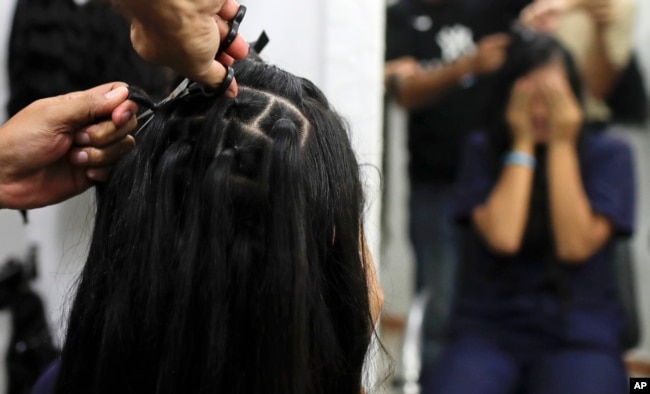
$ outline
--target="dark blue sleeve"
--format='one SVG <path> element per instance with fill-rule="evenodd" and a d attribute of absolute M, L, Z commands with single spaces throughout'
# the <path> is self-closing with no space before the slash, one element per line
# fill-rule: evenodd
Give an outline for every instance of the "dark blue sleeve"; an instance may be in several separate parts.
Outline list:
<path fill-rule="evenodd" d="M 32 394 L 50 394 L 54 393 L 54 388 L 60 365 L 60 360 L 56 360 L 50 364 L 50 365 L 40 377 L 32 390 Z"/>
<path fill-rule="evenodd" d="M 469 135 L 463 146 L 461 156 L 461 163 L 458 178 L 455 186 L 454 195 L 452 206 L 452 213 L 455 220 L 461 224 L 469 224 L 472 212 L 475 207 L 485 202 L 494 185 L 494 180 L 489 169 L 489 154 L 487 136 L 481 132 L 477 132 Z"/>
<path fill-rule="evenodd" d="M 633 232 L 635 212 L 635 179 L 632 152 L 628 144 L 620 138 L 604 135 L 600 135 L 587 144 L 584 167 L 587 171 L 583 171 L 585 190 L 591 205 L 592 210 L 606 217 L 612 225 L 615 235 L 622 236 L 629 236 Z"/>

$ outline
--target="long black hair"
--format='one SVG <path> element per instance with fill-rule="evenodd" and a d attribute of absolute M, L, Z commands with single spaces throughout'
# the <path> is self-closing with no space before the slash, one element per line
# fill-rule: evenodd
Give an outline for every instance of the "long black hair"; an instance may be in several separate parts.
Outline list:
<path fill-rule="evenodd" d="M 109 182 L 98 188 L 98 209 L 90 250 L 72 307 L 56 393 L 278 393 L 360 393 L 362 366 L 372 334 L 361 223 L 363 202 L 359 170 L 344 123 L 314 84 L 267 64 L 249 59 L 234 63 L 240 93 L 235 100 L 197 95 L 171 102 L 157 111 L 151 123 L 137 134 L 137 147 L 114 166 Z"/>

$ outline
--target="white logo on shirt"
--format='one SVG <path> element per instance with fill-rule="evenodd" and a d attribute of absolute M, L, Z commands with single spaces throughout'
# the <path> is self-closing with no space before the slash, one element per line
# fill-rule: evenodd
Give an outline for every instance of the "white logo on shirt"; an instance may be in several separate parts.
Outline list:
<path fill-rule="evenodd" d="M 445 27 L 440 30 L 436 38 L 436 41 L 441 50 L 441 59 L 443 63 L 449 63 L 454 61 L 461 57 L 474 53 L 476 49 L 476 46 L 473 40 L 472 32 L 468 27 L 458 24 L 457 25 Z"/>
<path fill-rule="evenodd" d="M 425 32 L 429 30 L 433 27 L 433 22 L 431 18 L 427 15 L 421 15 L 416 17 L 413 21 L 413 28 L 418 31 L 423 32 Z"/>

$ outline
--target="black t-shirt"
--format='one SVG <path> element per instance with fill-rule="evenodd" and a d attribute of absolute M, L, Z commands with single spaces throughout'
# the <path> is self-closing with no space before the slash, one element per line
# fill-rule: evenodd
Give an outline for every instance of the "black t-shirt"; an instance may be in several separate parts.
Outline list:
<path fill-rule="evenodd" d="M 524 7 L 533 2 L 533 0 L 456 0 L 459 1 L 464 1 L 466 9 L 471 10 L 472 24 L 477 34 L 475 37 L 479 39 L 486 35 L 501 32 L 507 32 L 518 18 L 521 11 Z"/>
<path fill-rule="evenodd" d="M 472 53 L 476 48 L 475 41 L 482 36 L 499 31 L 506 31 L 509 27 L 512 12 L 503 12 L 514 3 L 526 0 L 445 0 L 434 4 L 416 0 L 403 0 L 387 9 L 386 61 L 406 56 L 414 57 L 426 68 L 439 66 L 450 63 L 463 56 Z M 409 114 L 409 131 L 408 144 L 410 157 L 409 172 L 412 183 L 452 183 L 456 177 L 461 143 L 468 132 L 480 127 L 485 96 L 480 80 L 474 76 L 468 75 L 457 85 L 432 104 Z"/>

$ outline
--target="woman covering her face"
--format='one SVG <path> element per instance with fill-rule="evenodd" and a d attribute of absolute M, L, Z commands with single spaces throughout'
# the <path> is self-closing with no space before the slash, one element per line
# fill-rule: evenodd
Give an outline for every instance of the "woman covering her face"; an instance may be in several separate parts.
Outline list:
<path fill-rule="evenodd" d="M 451 325 L 449 344 L 425 393 L 510 393 L 522 389 L 529 393 L 625 393 L 627 381 L 622 359 L 620 336 L 624 321 L 622 309 L 616 295 L 616 278 L 614 274 L 614 244 L 617 237 L 631 235 L 634 218 L 634 176 L 630 148 L 621 140 L 603 132 L 589 133 L 583 131 L 578 78 L 571 60 L 561 46 L 552 38 L 521 30 L 513 39 L 503 69 L 495 76 L 493 98 L 485 131 L 471 136 L 467 142 L 455 200 L 456 216 L 467 232 L 463 279 Z"/>

